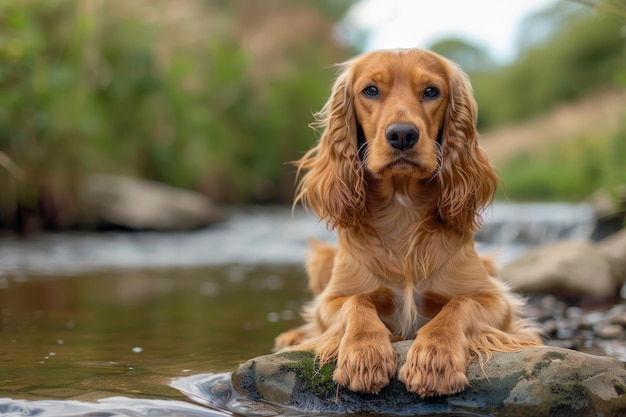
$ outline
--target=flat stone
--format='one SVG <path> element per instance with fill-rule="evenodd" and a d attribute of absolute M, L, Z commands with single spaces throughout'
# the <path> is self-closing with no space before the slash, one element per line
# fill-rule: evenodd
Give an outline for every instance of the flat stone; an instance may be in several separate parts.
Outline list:
<path fill-rule="evenodd" d="M 224 213 L 211 200 L 201 194 L 160 183 L 133 178 L 109 175 L 93 175 L 87 177 L 81 191 L 81 200 L 86 212 L 84 222 L 88 223 L 92 222 L 99 223 L 136 230 L 156 230 L 160 231 L 197 229 L 224 220 Z"/>
<path fill-rule="evenodd" d="M 616 339 L 622 336 L 624 329 L 622 325 L 616 324 L 604 324 L 598 327 L 595 331 L 595 335 L 601 338 L 606 339 Z"/>
<path fill-rule="evenodd" d="M 389 385 L 376 394 L 355 393 L 336 385 L 332 380 L 333 365 L 328 364 L 321 368 L 316 366 L 312 352 L 290 352 L 257 357 L 240 366 L 232 375 L 233 388 L 241 395 L 252 400 L 262 400 L 307 412 L 376 413 L 423 415 L 437 413 L 469 412 L 496 415 L 500 417 L 547 416 L 593 416 L 616 417 L 626 415 L 626 371 L 624 364 L 612 358 L 591 355 L 556 347 L 538 347 L 511 353 L 495 353 L 482 369 L 477 361 L 470 362 L 467 372 L 470 385 L 465 391 L 454 395 L 423 398 L 406 390 L 404 384 L 394 378 Z M 398 359 L 398 369 L 404 363 L 411 341 L 393 343 Z"/>
<path fill-rule="evenodd" d="M 626 283 L 626 228 L 625 228 L 603 239 L 597 243 L 598 249 L 613 260 L 615 272 L 621 279 L 621 283 Z"/>
<path fill-rule="evenodd" d="M 619 312 L 610 316 L 610 322 L 613 324 L 619 324 L 626 327 L 626 312 Z"/>
<path fill-rule="evenodd" d="M 621 275 L 615 259 L 589 240 L 567 240 L 532 249 L 507 265 L 501 272 L 501 279 L 509 284 L 515 291 L 526 294 L 553 294 L 561 296 L 578 296 L 613 297 L 617 295 L 617 291 L 624 279 Z"/>

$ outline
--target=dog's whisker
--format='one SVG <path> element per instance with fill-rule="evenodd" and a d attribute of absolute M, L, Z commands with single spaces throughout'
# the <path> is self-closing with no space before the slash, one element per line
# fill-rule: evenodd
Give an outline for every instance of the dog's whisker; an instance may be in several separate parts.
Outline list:
<path fill-rule="evenodd" d="M 443 150 L 442 146 L 439 142 L 435 142 L 435 155 L 437 159 L 437 165 L 435 170 L 426 182 L 427 185 L 437 178 L 441 171 L 443 164 Z"/>
<path fill-rule="evenodd" d="M 369 149 L 366 142 L 362 142 L 359 146 L 357 150 L 357 155 L 359 155 L 359 158 L 361 167 L 365 167 L 366 162 L 368 157 L 368 151 Z"/>

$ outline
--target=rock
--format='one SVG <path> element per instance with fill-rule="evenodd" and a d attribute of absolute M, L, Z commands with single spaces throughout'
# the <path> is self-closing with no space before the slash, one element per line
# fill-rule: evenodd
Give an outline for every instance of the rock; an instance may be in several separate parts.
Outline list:
<path fill-rule="evenodd" d="M 622 283 L 626 283 L 626 227 L 620 231 L 613 234 L 603 239 L 597 243 L 597 246 L 601 252 L 612 259 L 616 269 L 616 273 Z"/>
<path fill-rule="evenodd" d="M 620 338 L 623 334 L 624 329 L 622 325 L 616 324 L 603 324 L 598 327 L 595 331 L 595 336 L 605 339 L 615 339 Z"/>
<path fill-rule="evenodd" d="M 563 296 L 582 296 L 615 297 L 623 278 L 619 273 L 615 260 L 589 240 L 567 240 L 532 249 L 507 265 L 501 272 L 500 277 L 516 291 L 526 294 L 553 294 Z"/>
<path fill-rule="evenodd" d="M 610 323 L 613 324 L 618 324 L 623 326 L 626 327 L 626 312 L 620 312 L 615 314 L 610 317 Z"/>
<path fill-rule="evenodd" d="M 308 412 L 373 413 L 396 413 L 404 415 L 438 413 L 492 413 L 500 417 L 545 416 L 624 416 L 626 412 L 626 370 L 621 362 L 611 358 L 591 355 L 555 347 L 539 347 L 512 353 L 494 353 L 492 359 L 484 365 L 484 372 L 477 360 L 470 363 L 467 372 L 470 385 L 464 392 L 448 396 L 423 398 L 406 390 L 404 385 L 396 378 L 378 394 L 355 393 L 343 388 L 338 388 L 332 380 L 333 365 L 328 364 L 320 368 L 316 366 L 311 352 L 290 352 L 257 357 L 240 366 L 232 375 L 233 388 L 240 394 L 252 400 L 263 400 Z M 411 341 L 393 343 L 398 357 L 398 369 L 404 363 Z"/>
<path fill-rule="evenodd" d="M 164 184 L 131 178 L 106 175 L 91 175 L 86 179 L 82 192 L 83 203 L 89 212 L 88 216 L 92 222 L 131 229 L 166 231 L 164 230 L 185 230 L 194 229 L 210 225 L 224 219 L 223 213 L 206 197 L 188 190 L 179 189 Z"/>
<path fill-rule="evenodd" d="M 592 240 L 600 240 L 607 237 L 623 228 L 626 220 L 626 184 L 609 188 L 604 188 L 599 190 L 590 196 L 589 201 L 593 208 L 597 220 L 591 236 Z"/>
<path fill-rule="evenodd" d="M 579 322 L 579 327 L 583 329 L 593 329 L 597 325 L 602 322 L 605 318 L 605 313 L 598 311 L 594 311 L 592 312 L 586 313 L 581 316 Z"/>

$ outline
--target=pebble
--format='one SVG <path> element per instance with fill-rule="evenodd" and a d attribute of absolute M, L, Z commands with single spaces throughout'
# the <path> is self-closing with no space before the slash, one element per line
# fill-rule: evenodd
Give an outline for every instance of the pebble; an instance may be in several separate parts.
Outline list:
<path fill-rule="evenodd" d="M 545 333 L 545 344 L 552 346 L 564 347 L 592 354 L 602 354 L 615 357 L 625 362 L 626 342 L 626 299 L 613 306 L 595 306 L 591 308 L 582 307 L 574 300 L 570 299 L 566 302 L 559 298 L 552 295 L 546 295 L 532 298 L 528 300 L 530 317 L 534 318 Z M 622 349 L 607 348 L 613 346 L 618 346 Z"/>
<path fill-rule="evenodd" d="M 588 329 L 592 329 L 606 318 L 606 313 L 596 311 L 588 313 L 580 315 L 579 326 L 581 328 Z"/>
<path fill-rule="evenodd" d="M 624 326 L 626 326 L 626 312 L 620 312 L 610 316 L 610 323 L 613 324 L 618 324 Z"/>
<path fill-rule="evenodd" d="M 624 329 L 621 325 L 617 324 L 604 324 L 599 327 L 595 332 L 595 336 L 605 339 L 617 339 L 623 336 Z"/>

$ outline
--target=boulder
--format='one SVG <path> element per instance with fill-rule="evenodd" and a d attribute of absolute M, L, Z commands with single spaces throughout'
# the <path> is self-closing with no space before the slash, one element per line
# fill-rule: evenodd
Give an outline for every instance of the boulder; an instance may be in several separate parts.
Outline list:
<path fill-rule="evenodd" d="M 108 175 L 90 175 L 85 181 L 81 194 L 82 202 L 88 213 L 88 222 L 129 229 L 166 231 L 173 230 L 186 230 L 199 228 L 210 225 L 224 219 L 224 214 L 209 199 L 202 195 L 188 190 L 180 189 L 163 184 L 139 179 Z"/>
<path fill-rule="evenodd" d="M 626 227 L 620 231 L 613 234 L 603 239 L 597 243 L 598 249 L 605 255 L 612 259 L 616 267 L 616 271 L 621 282 L 626 284 Z"/>
<path fill-rule="evenodd" d="M 590 355 L 557 347 L 539 347 L 512 353 L 495 353 L 482 369 L 478 361 L 470 362 L 467 371 L 469 386 L 465 391 L 454 395 L 423 398 L 406 390 L 404 384 L 395 379 L 377 394 L 354 393 L 332 382 L 333 365 L 328 364 L 318 368 L 311 352 L 288 352 L 257 357 L 241 365 L 232 375 L 232 385 L 239 394 L 250 400 L 261 400 L 306 412 L 375 413 L 414 415 L 453 413 L 471 413 L 518 417 L 529 416 L 595 416 L 614 417 L 626 415 L 626 371 L 623 363 L 611 358 Z M 398 369 L 404 363 L 411 340 L 392 344 L 398 356 Z"/>
<path fill-rule="evenodd" d="M 532 249 L 510 263 L 500 272 L 501 279 L 509 284 L 515 291 L 525 294 L 553 294 L 561 296 L 580 296 L 613 297 L 618 293 L 618 288 L 623 281 L 617 261 L 591 241 L 579 239 L 562 241 Z"/>
<path fill-rule="evenodd" d="M 609 188 L 602 188 L 590 196 L 589 201 L 593 208 L 597 220 L 591 238 L 597 241 L 609 236 L 623 228 L 626 220 L 626 184 Z"/>

